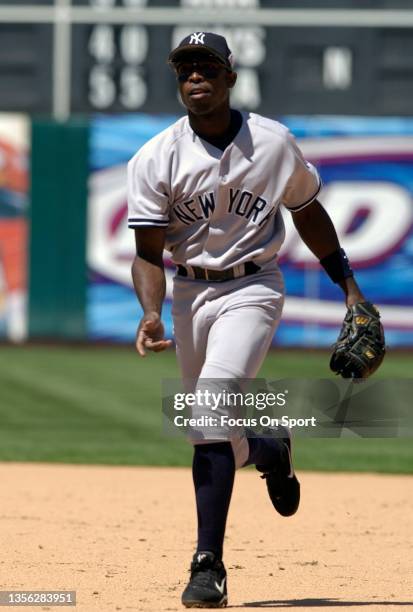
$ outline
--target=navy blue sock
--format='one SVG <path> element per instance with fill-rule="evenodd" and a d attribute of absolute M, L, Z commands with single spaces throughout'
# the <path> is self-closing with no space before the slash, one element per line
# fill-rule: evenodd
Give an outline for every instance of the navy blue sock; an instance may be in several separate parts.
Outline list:
<path fill-rule="evenodd" d="M 248 438 L 249 450 L 249 455 L 247 460 L 243 466 L 252 465 L 257 465 L 261 468 L 273 468 L 280 462 L 284 447 L 282 440 L 279 438 L 270 438 L 272 437 L 264 438 L 253 437 Z"/>
<path fill-rule="evenodd" d="M 220 558 L 222 558 L 223 546 L 227 516 L 233 487 L 235 472 L 235 462 L 231 442 L 226 442 L 196 445 L 194 449 L 193 466 L 193 478 L 196 497 L 198 524 L 198 542 L 197 551 L 212 551 Z"/>

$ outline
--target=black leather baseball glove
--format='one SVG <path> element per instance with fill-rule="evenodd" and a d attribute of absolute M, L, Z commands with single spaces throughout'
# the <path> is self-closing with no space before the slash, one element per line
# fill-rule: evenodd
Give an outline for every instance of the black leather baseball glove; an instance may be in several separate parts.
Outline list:
<path fill-rule="evenodd" d="M 376 307 L 369 302 L 360 302 L 348 308 L 338 339 L 334 345 L 330 363 L 331 370 L 345 378 L 366 378 L 375 372 L 382 362 L 385 354 L 385 342 L 383 326 L 380 321 L 380 314 Z"/>

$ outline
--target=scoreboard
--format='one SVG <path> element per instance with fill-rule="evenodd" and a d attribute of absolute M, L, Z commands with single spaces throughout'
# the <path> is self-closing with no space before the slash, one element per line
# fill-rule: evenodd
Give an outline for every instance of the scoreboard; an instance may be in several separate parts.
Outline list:
<path fill-rule="evenodd" d="M 52 96 L 52 38 L 53 28 L 51 24 L 12 23 L 4 23 L 0 22 L 0 111 L 9 111 L 50 112 Z"/>
<path fill-rule="evenodd" d="M 271 115 L 300 114 L 412 115 L 413 93 L 413 3 L 408 0 L 387 2 L 351 1 L 255 0 L 40 0 L 28 6 L 24 0 L 0 0 L 0 111 L 20 111 L 50 114 L 62 119 L 73 113 L 101 112 L 108 113 L 134 112 L 177 113 L 181 108 L 177 97 L 175 79 L 166 62 L 170 49 L 191 31 L 214 31 L 225 35 L 235 56 L 238 81 L 232 95 L 234 106 Z"/>

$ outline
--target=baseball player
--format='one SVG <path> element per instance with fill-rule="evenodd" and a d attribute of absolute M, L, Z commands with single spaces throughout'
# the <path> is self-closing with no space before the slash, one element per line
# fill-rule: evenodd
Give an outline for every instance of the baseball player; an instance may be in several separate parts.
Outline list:
<path fill-rule="evenodd" d="M 305 160 L 289 130 L 279 123 L 254 113 L 240 112 L 230 107 L 230 92 L 237 80 L 232 55 L 224 37 L 208 32 L 195 32 L 186 37 L 170 54 L 169 63 L 176 76 L 180 95 L 188 113 L 144 145 L 128 163 L 128 224 L 136 233 L 136 255 L 132 267 L 133 282 L 144 313 L 137 332 L 136 350 L 143 357 L 147 350 L 158 352 L 170 347 L 171 341 L 164 338 L 161 310 L 165 294 L 165 279 L 162 255 L 165 247 L 169 250 L 176 267 L 173 291 L 173 316 L 177 355 L 183 379 L 196 386 L 206 380 L 254 378 L 264 359 L 280 320 L 284 298 L 284 284 L 276 259 L 285 235 L 280 207 L 286 207 L 293 216 L 295 226 L 306 244 L 318 258 L 334 282 L 341 286 L 348 307 L 365 302 L 328 215 L 317 199 L 321 184 L 317 170 Z M 236 469 L 253 463 L 263 475 L 272 504 L 283 517 L 293 515 L 299 506 L 300 487 L 292 466 L 290 437 L 287 430 L 281 438 L 248 438 L 243 428 L 226 430 L 217 440 L 194 439 L 193 473 L 198 523 L 198 545 L 191 565 L 189 582 L 181 597 L 185 607 L 221 607 L 227 604 L 226 570 L 222 561 L 225 526 Z"/>

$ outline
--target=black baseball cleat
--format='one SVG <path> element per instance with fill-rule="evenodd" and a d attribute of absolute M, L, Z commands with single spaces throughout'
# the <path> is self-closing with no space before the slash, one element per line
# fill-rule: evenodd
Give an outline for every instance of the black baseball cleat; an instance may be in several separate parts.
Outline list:
<path fill-rule="evenodd" d="M 283 450 L 280 463 L 270 469 L 263 466 L 256 465 L 256 469 L 263 473 L 261 478 L 265 479 L 269 496 L 274 507 L 280 515 L 286 517 L 294 515 L 298 510 L 300 499 L 300 485 L 295 475 L 292 461 L 291 450 L 291 436 L 290 432 L 287 428 L 282 427 L 278 428 L 284 432 L 286 437 L 278 438 L 283 445 Z"/>
<path fill-rule="evenodd" d="M 221 560 L 217 558 L 213 552 L 207 551 L 195 553 L 191 565 L 190 570 L 191 574 L 189 582 L 182 595 L 182 602 L 185 607 L 190 608 L 216 608 L 225 607 L 227 604 L 226 570 Z"/>

